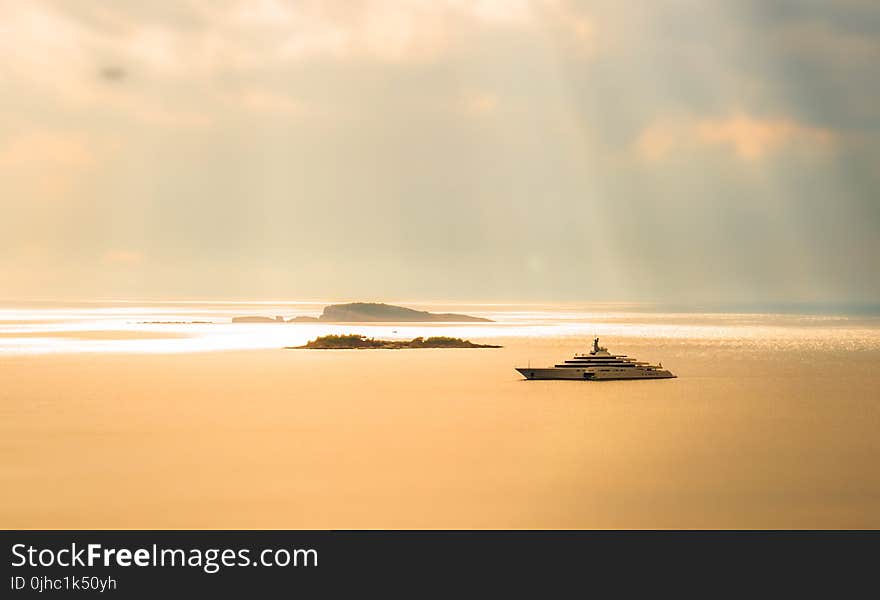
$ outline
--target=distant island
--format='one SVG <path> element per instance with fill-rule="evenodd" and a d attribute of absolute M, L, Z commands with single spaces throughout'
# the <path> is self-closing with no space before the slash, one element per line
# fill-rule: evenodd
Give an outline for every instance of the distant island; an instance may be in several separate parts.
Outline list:
<path fill-rule="evenodd" d="M 277 316 L 273 318 L 262 316 L 244 316 L 240 317 L 231 318 L 233 323 L 283 323 L 287 321 L 281 316 Z"/>
<path fill-rule="evenodd" d="M 144 321 L 142 322 L 138 322 L 138 324 L 212 324 L 212 321 Z"/>
<path fill-rule="evenodd" d="M 501 348 L 497 345 L 477 344 L 465 339 L 440 336 L 426 338 L 418 337 L 410 341 L 379 340 L 356 334 L 348 334 L 344 335 L 329 335 L 319 337 L 302 346 L 286 347 L 286 349 L 406 349 L 429 348 Z"/>
<path fill-rule="evenodd" d="M 327 322 L 492 322 L 492 320 L 468 315 L 449 313 L 434 313 L 381 303 L 359 303 L 338 304 L 326 306 L 319 317 L 303 316 L 298 316 L 286 321 L 282 316 L 269 317 L 263 316 L 248 316 L 236 317 L 232 318 L 232 323 Z"/>

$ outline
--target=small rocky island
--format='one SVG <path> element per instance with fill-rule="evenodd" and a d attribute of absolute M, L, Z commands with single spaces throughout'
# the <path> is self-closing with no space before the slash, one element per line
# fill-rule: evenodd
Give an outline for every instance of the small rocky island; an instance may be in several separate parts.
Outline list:
<path fill-rule="evenodd" d="M 428 348 L 501 348 L 497 345 L 479 344 L 459 338 L 439 336 L 425 338 L 417 337 L 410 341 L 379 340 L 356 334 L 348 334 L 344 335 L 329 335 L 319 337 L 302 346 L 285 347 L 289 349 L 405 349 Z"/>
<path fill-rule="evenodd" d="M 250 316 L 236 317 L 232 319 L 232 323 L 277 323 L 290 322 L 294 323 L 307 322 L 350 322 L 482 322 L 493 322 L 489 319 L 454 313 L 433 313 L 382 303 L 358 303 L 337 304 L 326 306 L 319 317 L 305 316 L 298 316 L 285 321 L 284 317 Z"/>
<path fill-rule="evenodd" d="M 244 316 L 240 317 L 232 317 L 232 323 L 283 323 L 288 322 L 281 316 L 272 317 L 258 316 Z"/>

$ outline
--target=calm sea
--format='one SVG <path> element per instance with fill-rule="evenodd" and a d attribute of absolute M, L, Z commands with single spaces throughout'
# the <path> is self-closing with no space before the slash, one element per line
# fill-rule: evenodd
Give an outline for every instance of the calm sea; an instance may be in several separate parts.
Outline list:
<path fill-rule="evenodd" d="M 466 313 L 494 319 L 494 324 L 231 324 L 232 316 L 317 315 L 325 303 L 158 302 L 0 305 L 0 527 L 410 528 L 485 527 L 513 528 L 880 527 L 880 320 L 871 316 L 652 312 L 635 306 L 442 305 L 407 304 L 425 310 Z M 512 368 L 523 364 L 548 365 L 587 349 L 594 335 L 613 351 L 665 365 L 678 379 L 604 382 L 524 381 Z M 504 345 L 501 349 L 334 351 L 283 350 L 323 334 L 344 332 L 394 339 L 443 334 Z"/>

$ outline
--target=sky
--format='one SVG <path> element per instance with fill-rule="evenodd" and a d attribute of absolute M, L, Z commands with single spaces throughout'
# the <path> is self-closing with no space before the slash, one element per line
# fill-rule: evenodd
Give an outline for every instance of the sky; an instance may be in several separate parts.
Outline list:
<path fill-rule="evenodd" d="M 318 298 L 501 301 L 763 302 L 876 302 L 880 295 L 880 4 L 873 0 L 596 1 L 448 0 L 252 1 L 0 0 L 0 298 Z"/>

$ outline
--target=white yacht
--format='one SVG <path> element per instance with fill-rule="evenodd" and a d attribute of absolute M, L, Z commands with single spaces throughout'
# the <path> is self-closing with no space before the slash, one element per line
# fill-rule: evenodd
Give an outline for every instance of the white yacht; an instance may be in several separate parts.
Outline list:
<path fill-rule="evenodd" d="M 544 380 L 553 379 L 580 380 L 652 379 L 677 377 L 669 371 L 662 368 L 662 364 L 654 365 L 644 362 L 637 361 L 624 355 L 617 355 L 609 353 L 607 348 L 599 346 L 599 338 L 594 338 L 592 350 L 587 354 L 576 354 L 573 358 L 555 366 L 542 368 L 522 367 L 515 368 L 527 379 Z"/>

